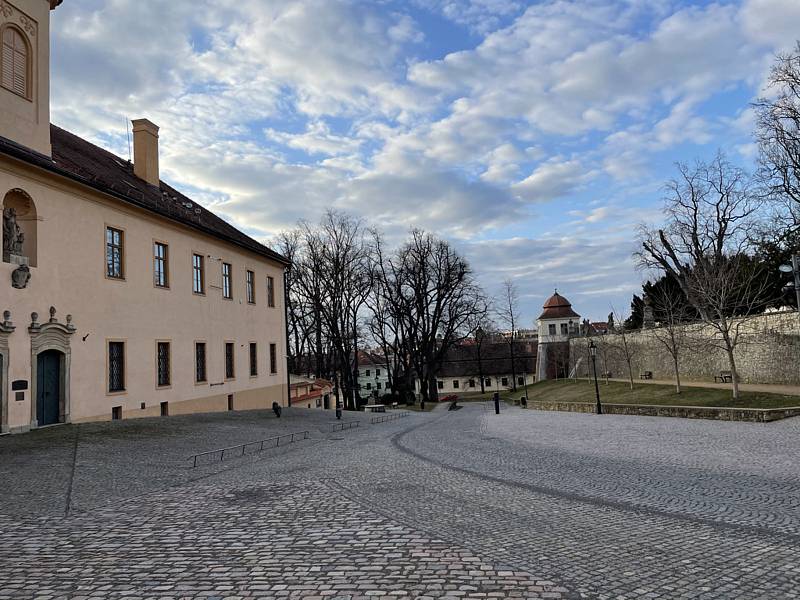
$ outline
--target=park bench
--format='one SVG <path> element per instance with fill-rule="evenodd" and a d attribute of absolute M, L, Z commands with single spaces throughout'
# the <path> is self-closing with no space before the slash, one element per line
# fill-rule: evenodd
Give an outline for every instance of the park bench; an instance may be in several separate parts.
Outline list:
<path fill-rule="evenodd" d="M 732 382 L 732 371 L 720 371 L 720 374 L 714 378 L 715 382 L 724 383 L 728 383 Z"/>
<path fill-rule="evenodd" d="M 640 379 L 645 380 L 650 380 L 654 377 L 652 371 L 645 371 L 641 373 L 640 374 Z"/>

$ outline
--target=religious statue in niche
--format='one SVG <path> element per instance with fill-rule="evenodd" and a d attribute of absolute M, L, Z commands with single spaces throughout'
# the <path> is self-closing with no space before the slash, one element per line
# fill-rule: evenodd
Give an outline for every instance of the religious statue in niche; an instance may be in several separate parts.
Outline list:
<path fill-rule="evenodd" d="M 24 239 L 24 235 L 17 221 L 17 213 L 15 208 L 8 208 L 3 210 L 3 260 L 9 263 L 11 255 L 22 256 Z"/>

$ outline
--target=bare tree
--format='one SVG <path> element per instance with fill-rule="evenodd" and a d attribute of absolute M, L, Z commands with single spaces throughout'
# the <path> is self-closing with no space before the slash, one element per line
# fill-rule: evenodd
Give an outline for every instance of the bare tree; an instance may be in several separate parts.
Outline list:
<path fill-rule="evenodd" d="M 420 230 L 413 230 L 409 241 L 398 250 L 391 269 L 398 281 L 392 284 L 407 301 L 400 306 L 408 311 L 399 317 L 407 319 L 408 348 L 415 370 L 421 381 L 422 404 L 428 400 L 436 400 L 438 396 L 436 377 L 447 351 L 456 344 L 473 333 L 473 328 L 479 316 L 487 312 L 487 301 L 482 291 L 473 280 L 471 270 L 467 262 L 446 242 Z"/>
<path fill-rule="evenodd" d="M 510 334 L 507 340 L 509 345 L 511 361 L 512 389 L 516 392 L 515 349 L 517 335 L 516 330 L 516 323 L 518 318 L 519 308 L 519 300 L 517 287 L 513 280 L 509 278 L 503 281 L 502 286 L 501 295 L 497 302 L 497 309 L 498 316 L 501 320 L 510 330 Z"/>
<path fill-rule="evenodd" d="M 640 267 L 660 269 L 673 277 L 705 323 L 715 331 L 727 355 L 731 373 L 733 398 L 739 398 L 738 381 L 734 352 L 739 337 L 733 330 L 741 320 L 733 320 L 732 316 L 746 317 L 763 308 L 764 292 L 758 288 L 764 279 L 745 254 L 748 234 L 760 205 L 758 198 L 753 192 L 749 178 L 742 170 L 733 167 L 720 152 L 711 163 L 698 162 L 692 169 L 685 165 L 678 165 L 680 177 L 668 183 L 664 209 L 668 220 L 667 228 L 655 230 L 641 228 L 642 250 L 636 254 Z"/>
<path fill-rule="evenodd" d="M 774 93 L 773 97 L 759 99 L 754 105 L 756 112 L 756 134 L 759 145 L 759 175 L 771 197 L 786 209 L 791 220 L 792 229 L 796 229 L 800 224 L 800 41 L 792 53 L 779 55 L 771 71 L 768 82 L 769 89 Z M 785 218 L 782 225 L 787 225 Z"/>
<path fill-rule="evenodd" d="M 614 332 L 609 334 L 607 340 L 612 346 L 614 351 L 622 357 L 626 364 L 627 368 L 630 390 L 634 389 L 633 365 L 637 352 L 637 348 L 630 337 L 629 332 L 624 324 L 628 316 L 617 312 L 612 308 L 612 313 L 616 322 L 620 323 L 619 327 L 615 327 Z"/>
<path fill-rule="evenodd" d="M 680 361 L 684 351 L 689 344 L 691 338 L 688 331 L 690 316 L 684 298 L 677 295 L 675 291 L 665 286 L 655 288 L 652 300 L 656 321 L 656 327 L 650 330 L 653 337 L 667 352 L 671 358 L 675 380 L 676 393 L 681 394 Z"/>

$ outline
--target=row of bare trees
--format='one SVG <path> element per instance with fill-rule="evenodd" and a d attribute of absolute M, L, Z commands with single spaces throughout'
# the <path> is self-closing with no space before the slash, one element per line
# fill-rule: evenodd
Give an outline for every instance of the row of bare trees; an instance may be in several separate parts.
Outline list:
<path fill-rule="evenodd" d="M 306 373 L 334 380 L 336 398 L 343 397 L 346 408 L 357 409 L 359 401 L 358 352 L 368 341 L 379 345 L 389 372 L 389 386 L 402 400 L 411 401 L 414 397 L 415 379 L 422 381 L 422 401 L 437 399 L 436 379 L 447 351 L 466 337 L 472 335 L 488 310 L 489 303 L 483 291 L 475 282 L 470 265 L 449 243 L 423 231 L 413 229 L 405 242 L 390 250 L 381 234 L 354 217 L 330 210 L 318 224 L 302 223 L 295 229 L 281 234 L 275 244 L 293 262 L 288 277 L 288 330 L 290 341 L 290 371 L 297 373 Z"/>
<path fill-rule="evenodd" d="M 736 349 L 742 343 L 748 317 L 761 312 L 776 301 L 774 268 L 760 259 L 759 247 L 776 248 L 786 256 L 799 252 L 800 206 L 800 47 L 799 43 L 794 52 L 778 57 L 769 79 L 770 97 L 756 102 L 757 124 L 756 136 L 760 150 L 758 171 L 752 175 L 731 164 L 721 151 L 711 162 L 698 161 L 693 165 L 678 164 L 678 177 L 667 183 L 664 209 L 667 224 L 660 228 L 642 227 L 640 234 L 641 249 L 636 255 L 640 267 L 664 273 L 679 285 L 681 298 L 656 298 L 662 313 L 662 326 L 656 336 L 673 358 L 678 389 L 680 348 L 684 341 L 678 337 L 686 318 L 685 307 L 689 306 L 711 333 L 706 342 L 725 353 L 731 374 L 733 398 L 739 398 L 739 379 L 736 363 Z"/>

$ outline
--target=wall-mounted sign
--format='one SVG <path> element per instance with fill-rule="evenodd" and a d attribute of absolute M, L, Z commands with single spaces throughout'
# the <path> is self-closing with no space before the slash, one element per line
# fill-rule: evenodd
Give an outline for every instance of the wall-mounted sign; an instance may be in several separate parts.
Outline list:
<path fill-rule="evenodd" d="M 12 391 L 18 391 L 27 390 L 28 388 L 28 381 L 26 380 L 16 380 L 12 382 Z"/>
<path fill-rule="evenodd" d="M 15 393 L 15 400 L 18 401 L 24 401 L 25 397 L 25 395 L 24 391 L 20 391 Z"/>

